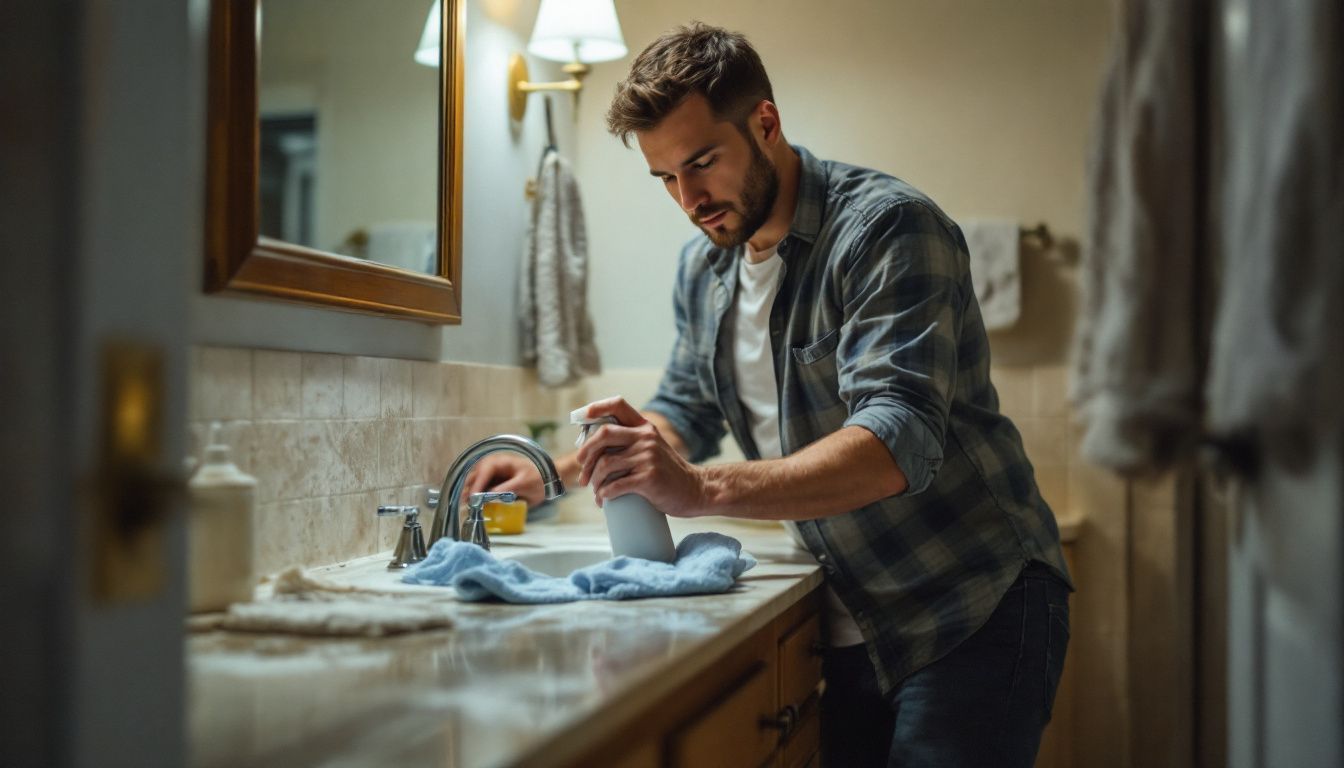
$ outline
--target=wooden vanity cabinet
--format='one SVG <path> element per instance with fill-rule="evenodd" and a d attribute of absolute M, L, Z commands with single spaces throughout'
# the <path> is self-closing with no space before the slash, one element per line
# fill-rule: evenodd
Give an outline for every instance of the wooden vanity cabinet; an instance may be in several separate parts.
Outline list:
<path fill-rule="evenodd" d="M 790 768 L 816 764 L 820 744 L 819 703 L 821 688 L 821 591 L 814 589 L 741 643 L 721 653 L 701 675 L 637 713 L 619 737 L 588 753 L 573 765 L 615 765 L 627 768 L 737 768 L 756 766 Z"/>

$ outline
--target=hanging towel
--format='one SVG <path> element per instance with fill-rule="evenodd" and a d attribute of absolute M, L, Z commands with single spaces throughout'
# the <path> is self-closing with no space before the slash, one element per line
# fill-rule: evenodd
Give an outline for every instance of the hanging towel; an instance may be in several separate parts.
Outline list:
<path fill-rule="evenodd" d="M 1015 324 L 1020 316 L 1021 292 L 1019 246 L 1021 237 L 1019 223 L 1014 219 L 965 219 L 960 223 L 969 251 L 972 282 L 986 330 L 992 331 L 1006 329 Z"/>
<path fill-rule="evenodd" d="M 409 570 L 402 579 L 408 584 L 453 586 L 462 600 L 478 601 L 495 597 L 511 603 L 553 603 L 598 599 L 618 600 L 639 598 L 719 593 L 729 590 L 741 574 L 756 565 L 755 558 L 741 551 L 741 543 L 732 537 L 710 532 L 688 534 L 678 545 L 675 563 L 666 563 L 630 557 L 619 557 L 574 571 L 568 578 L 552 577 L 537 573 L 516 562 L 496 559 L 490 552 L 470 543 L 442 539 L 432 547 L 426 559 Z"/>
<path fill-rule="evenodd" d="M 586 304 L 587 278 L 587 241 L 583 212 L 577 184 L 568 163 L 553 150 L 548 150 L 542 162 L 520 276 L 520 308 L 522 357 L 525 365 L 535 366 L 542 384 L 555 387 L 567 385 L 581 377 L 600 373 L 600 360 L 594 341 L 593 325 Z"/>
<path fill-rule="evenodd" d="M 1225 77 L 1230 95 L 1225 106 L 1218 250 L 1223 260 L 1218 306 L 1214 321 L 1208 386 L 1209 426 L 1220 437 L 1248 436 L 1264 429 L 1303 435 L 1319 428 L 1337 429 L 1344 414 L 1344 139 L 1344 10 L 1338 0 L 1310 0 L 1296 4 L 1244 3 L 1240 23 L 1229 26 L 1233 54 L 1227 58 Z"/>
<path fill-rule="evenodd" d="M 1196 266 L 1195 151 L 1194 105 L 1196 97 L 1191 52 L 1195 34 L 1193 5 L 1162 0 L 1138 0 L 1120 4 L 1121 19 L 1098 114 L 1088 173 L 1090 218 L 1081 276 L 1083 300 L 1074 341 L 1070 397 L 1086 427 L 1080 451 L 1087 460 L 1126 472 L 1161 469 L 1190 449 L 1199 433 L 1200 384 L 1197 371 Z"/>

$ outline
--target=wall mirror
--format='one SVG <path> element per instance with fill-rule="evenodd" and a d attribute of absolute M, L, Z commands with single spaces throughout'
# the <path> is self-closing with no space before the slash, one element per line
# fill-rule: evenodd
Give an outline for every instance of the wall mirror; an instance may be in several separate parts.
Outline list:
<path fill-rule="evenodd" d="M 211 0 L 210 27 L 205 291 L 242 293 L 435 323 L 460 323 L 463 28 L 464 0 Z"/>

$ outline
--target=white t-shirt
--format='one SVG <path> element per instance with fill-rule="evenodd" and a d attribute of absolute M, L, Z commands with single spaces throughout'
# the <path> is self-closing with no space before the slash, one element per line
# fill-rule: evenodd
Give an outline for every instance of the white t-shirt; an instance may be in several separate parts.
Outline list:
<path fill-rule="evenodd" d="M 739 399 L 744 409 L 753 439 L 763 460 L 782 456 L 779 422 L 778 392 L 769 331 L 771 309 L 779 289 L 782 260 L 777 254 L 777 246 L 759 253 L 753 252 L 748 244 L 745 257 L 739 261 L 737 294 L 733 314 L 734 345 L 733 349 L 734 373 Z M 863 642 L 858 626 L 833 589 L 827 585 L 828 641 L 831 647 L 851 646 Z M 807 549 L 794 522 L 783 522 L 799 548 Z"/>

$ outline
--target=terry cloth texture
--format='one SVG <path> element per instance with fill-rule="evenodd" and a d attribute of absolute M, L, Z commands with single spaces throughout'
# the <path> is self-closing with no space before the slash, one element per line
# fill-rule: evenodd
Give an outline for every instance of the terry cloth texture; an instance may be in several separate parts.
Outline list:
<path fill-rule="evenodd" d="M 1070 395 L 1086 428 L 1080 451 L 1086 460 L 1121 471 L 1132 472 L 1165 467 L 1190 448 L 1199 431 L 1198 343 L 1193 317 L 1197 302 L 1195 155 L 1205 149 L 1196 142 L 1193 56 L 1195 10 L 1188 4 L 1141 0 L 1124 4 L 1119 41 L 1115 45 L 1097 115 L 1089 174 L 1090 219 L 1081 272 L 1082 303 L 1075 334 Z"/>
<path fill-rule="evenodd" d="M 969 252 L 972 282 L 987 332 L 1012 327 L 1019 318 L 1021 310 L 1020 246 L 1021 228 L 1016 219 L 986 219 L 966 219 L 960 222 Z"/>
<path fill-rule="evenodd" d="M 513 561 L 497 559 L 489 552 L 473 544 L 442 539 L 432 547 L 426 559 L 408 571 L 402 580 L 410 584 L 452 586 L 463 600 L 478 601 L 495 597 L 511 603 L 554 603 L 596 599 L 618 600 L 639 598 L 720 593 L 729 590 L 741 574 L 757 564 L 750 554 L 742 552 L 740 541 L 718 533 L 703 532 L 687 535 L 678 545 L 675 563 L 665 563 L 630 557 L 621 557 L 576 570 L 567 578 L 545 576 Z"/>
<path fill-rule="evenodd" d="M 452 626 L 451 605 L 440 598 L 366 590 L 308 576 L 299 567 L 290 567 L 277 576 L 273 599 L 232 605 L 211 628 L 235 631 L 331 636 L 380 636 Z"/>
<path fill-rule="evenodd" d="M 567 162 L 551 149 L 543 161 L 520 273 L 520 340 L 523 364 L 536 367 L 539 381 L 544 385 L 557 387 L 571 384 L 580 377 L 601 373 L 600 359 L 594 340 L 593 325 L 587 307 L 587 240 L 583 211 L 577 183 Z"/>

